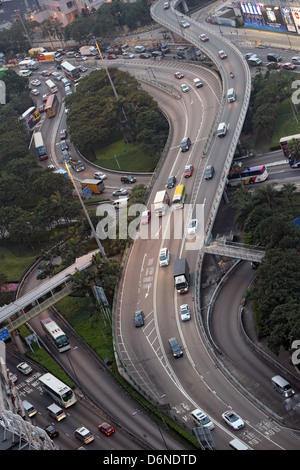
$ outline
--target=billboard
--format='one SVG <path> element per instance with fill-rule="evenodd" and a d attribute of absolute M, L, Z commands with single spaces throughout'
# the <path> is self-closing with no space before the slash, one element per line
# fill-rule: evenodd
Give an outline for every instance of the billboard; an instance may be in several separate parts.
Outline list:
<path fill-rule="evenodd" d="M 261 29 L 268 31 L 299 33 L 300 31 L 300 8 L 294 8 L 271 5 L 266 5 L 262 3 L 240 2 L 240 10 L 246 27 L 251 27 Z"/>

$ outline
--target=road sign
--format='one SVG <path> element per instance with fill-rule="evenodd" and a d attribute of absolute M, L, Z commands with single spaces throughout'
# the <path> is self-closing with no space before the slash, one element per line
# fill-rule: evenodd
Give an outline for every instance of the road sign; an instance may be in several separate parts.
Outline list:
<path fill-rule="evenodd" d="M 4 329 L 0 331 L 0 341 L 4 341 L 10 337 L 10 334 L 8 329 Z"/>

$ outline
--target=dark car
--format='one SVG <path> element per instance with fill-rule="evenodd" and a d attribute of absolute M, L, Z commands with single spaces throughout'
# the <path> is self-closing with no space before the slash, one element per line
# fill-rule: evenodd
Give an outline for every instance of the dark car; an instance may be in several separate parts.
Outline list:
<path fill-rule="evenodd" d="M 83 73 L 87 71 L 88 70 L 87 67 L 83 66 L 79 66 L 78 68 L 79 72 Z"/>
<path fill-rule="evenodd" d="M 121 182 L 129 184 L 135 183 L 136 182 L 136 178 L 133 176 L 129 175 L 125 175 L 121 177 Z"/>
<path fill-rule="evenodd" d="M 187 151 L 189 150 L 191 145 L 191 141 L 189 137 L 185 137 L 182 141 L 180 145 L 182 153 L 183 152 Z"/>
<path fill-rule="evenodd" d="M 180 346 L 178 341 L 177 338 L 173 337 L 168 340 L 170 348 L 171 348 L 172 355 L 177 358 L 182 356 L 183 354 L 183 350 L 182 352 L 181 346 Z"/>
<path fill-rule="evenodd" d="M 144 59 L 146 59 L 151 58 L 151 54 L 147 53 L 148 52 L 144 52 L 140 54 L 139 57 L 139 58 Z"/>
<path fill-rule="evenodd" d="M 140 327 L 144 325 L 144 316 L 143 311 L 136 311 L 134 314 L 134 326 L 136 327 Z"/>
<path fill-rule="evenodd" d="M 169 189 L 174 187 L 177 181 L 176 176 L 172 176 L 168 178 L 166 185 L 167 188 Z"/>
<path fill-rule="evenodd" d="M 211 164 L 210 166 L 207 166 L 204 173 L 204 178 L 207 179 L 212 179 L 214 174 L 214 168 Z"/>
<path fill-rule="evenodd" d="M 68 150 L 69 148 L 68 143 L 64 140 L 63 139 L 60 143 L 61 148 L 62 152 L 64 150 Z"/>
<path fill-rule="evenodd" d="M 54 437 L 58 436 L 59 433 L 58 430 L 56 430 L 54 426 L 50 425 L 48 425 L 48 426 L 44 428 L 45 432 L 47 433 L 50 438 L 54 438 Z"/>

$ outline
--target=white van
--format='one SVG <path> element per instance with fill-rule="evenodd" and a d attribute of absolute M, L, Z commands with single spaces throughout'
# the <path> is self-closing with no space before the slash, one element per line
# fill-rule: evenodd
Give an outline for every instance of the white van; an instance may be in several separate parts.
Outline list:
<path fill-rule="evenodd" d="M 222 137 L 226 135 L 227 130 L 227 126 L 226 123 L 222 122 L 223 123 L 220 123 L 218 127 L 217 132 L 218 137 Z"/>
<path fill-rule="evenodd" d="M 253 57 L 253 56 L 248 59 L 248 64 L 252 66 L 262 66 L 262 60 L 257 57 Z"/>
<path fill-rule="evenodd" d="M 203 86 L 203 84 L 200 80 L 199 78 L 196 78 L 192 81 L 194 81 L 194 84 L 196 88 L 199 88 Z"/>
<path fill-rule="evenodd" d="M 26 400 L 25 400 L 23 401 L 22 402 L 23 406 L 26 416 L 30 418 L 36 414 L 37 412 L 33 405 Z"/>
<path fill-rule="evenodd" d="M 47 409 L 49 413 L 49 415 L 58 421 L 60 421 L 65 418 L 66 418 L 66 414 L 64 410 L 55 404 L 53 402 L 53 404 L 47 407 Z"/>
<path fill-rule="evenodd" d="M 196 409 L 191 413 L 191 415 L 196 425 L 207 428 L 210 430 L 214 429 L 214 424 L 211 420 L 200 408 Z"/>
<path fill-rule="evenodd" d="M 227 101 L 230 103 L 235 101 L 236 99 L 235 91 L 234 88 L 230 88 L 229 90 L 228 88 L 227 95 Z"/>
<path fill-rule="evenodd" d="M 62 78 L 61 82 L 63 83 L 64 87 L 70 86 L 71 84 L 69 80 L 65 78 Z"/>
<path fill-rule="evenodd" d="M 20 70 L 19 72 L 19 76 L 23 77 L 27 77 L 32 75 L 32 71 L 27 69 L 25 70 Z"/>
<path fill-rule="evenodd" d="M 129 200 L 129 198 L 127 197 L 123 198 L 120 198 L 115 201 L 112 203 L 113 207 L 115 207 L 117 209 L 121 206 L 127 205 Z"/>
<path fill-rule="evenodd" d="M 145 50 L 147 49 L 143 46 L 135 46 L 134 48 L 135 52 L 140 53 L 147 51 Z"/>
<path fill-rule="evenodd" d="M 275 390 L 286 397 L 286 398 L 294 395 L 295 393 L 291 386 L 285 379 L 278 375 L 276 376 L 275 376 L 271 379 L 272 383 L 273 386 Z"/>
<path fill-rule="evenodd" d="M 241 441 L 237 439 L 233 439 L 233 440 L 229 442 L 229 446 L 233 449 L 236 450 L 253 450 Z"/>

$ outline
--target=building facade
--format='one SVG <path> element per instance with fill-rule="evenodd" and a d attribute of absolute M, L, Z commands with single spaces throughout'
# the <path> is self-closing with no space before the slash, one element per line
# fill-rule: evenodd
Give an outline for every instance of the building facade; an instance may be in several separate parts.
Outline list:
<path fill-rule="evenodd" d="M 107 0 L 38 0 L 39 10 L 31 13 L 31 17 L 35 20 L 41 22 L 48 19 L 56 19 L 64 26 L 72 22 L 81 15 L 82 9 L 87 9 L 91 11 L 93 9 L 97 9 Z"/>

